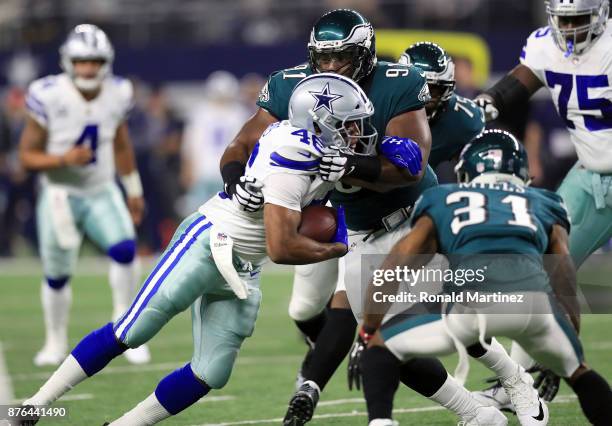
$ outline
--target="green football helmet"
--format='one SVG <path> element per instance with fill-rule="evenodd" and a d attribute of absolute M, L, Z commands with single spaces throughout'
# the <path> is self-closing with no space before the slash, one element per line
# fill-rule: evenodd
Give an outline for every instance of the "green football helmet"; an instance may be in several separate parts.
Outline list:
<path fill-rule="evenodd" d="M 432 96 L 431 100 L 426 106 L 427 114 L 429 119 L 433 118 L 438 112 L 444 109 L 454 93 L 455 85 L 455 66 L 451 57 L 437 44 L 430 42 L 419 42 L 412 45 L 404 51 L 397 62 L 408 65 L 411 64 L 416 66 L 423 70 Z"/>
<path fill-rule="evenodd" d="M 509 132 L 497 129 L 491 129 L 483 132 L 472 140 L 462 151 L 455 169 L 459 183 L 467 183 L 478 177 L 490 177 L 483 181 L 509 181 L 522 184 L 528 184 L 530 180 L 528 169 L 528 160 L 527 153 L 522 144 Z"/>
<path fill-rule="evenodd" d="M 371 73 L 376 63 L 375 39 L 374 30 L 369 21 L 356 11 L 348 9 L 337 9 L 324 14 L 315 24 L 311 32 L 308 48 L 310 66 L 314 72 L 324 72 L 333 70 L 322 70 L 319 65 L 321 61 L 328 59 L 332 56 L 341 61 L 350 60 L 350 67 L 344 75 L 358 81 Z"/>

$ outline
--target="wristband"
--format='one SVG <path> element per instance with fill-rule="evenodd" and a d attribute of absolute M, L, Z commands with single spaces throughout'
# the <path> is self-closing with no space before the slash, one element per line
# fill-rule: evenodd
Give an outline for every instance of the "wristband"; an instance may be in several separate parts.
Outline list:
<path fill-rule="evenodd" d="M 364 326 L 361 326 L 359 330 L 359 335 L 365 344 L 368 344 L 370 340 L 374 337 L 376 330 L 369 332 L 365 330 Z"/>
<path fill-rule="evenodd" d="M 141 197 L 143 196 L 143 189 L 138 171 L 135 170 L 130 173 L 120 177 L 121 181 L 126 193 L 128 198 Z"/>
<path fill-rule="evenodd" d="M 347 171 L 346 176 L 349 176 L 369 182 L 376 182 L 380 176 L 382 168 L 381 162 L 379 158 L 375 156 L 364 156 L 352 155 L 347 157 L 347 161 L 345 168 Z"/>
<path fill-rule="evenodd" d="M 233 190 L 232 186 L 237 183 L 244 173 L 245 169 L 244 165 L 238 161 L 233 161 L 224 165 L 221 170 L 222 180 L 223 178 L 225 192 L 229 195 L 233 195 Z"/>

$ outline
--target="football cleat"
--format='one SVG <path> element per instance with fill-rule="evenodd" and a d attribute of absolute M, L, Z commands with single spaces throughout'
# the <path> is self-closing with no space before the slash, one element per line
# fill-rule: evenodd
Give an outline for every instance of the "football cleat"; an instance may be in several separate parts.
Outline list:
<path fill-rule="evenodd" d="M 50 345 L 45 345 L 35 356 L 33 360 L 34 365 L 38 367 L 47 366 L 57 366 L 61 364 L 67 356 L 66 351 L 61 349 L 57 347 L 53 347 Z"/>
<path fill-rule="evenodd" d="M 23 417 L 19 419 L 18 419 L 16 423 L 6 423 L 10 425 L 15 424 L 16 424 L 20 426 L 33 426 L 37 424 L 40 418 L 40 417 L 34 415 L 32 416 L 28 416 L 24 419 Z M 29 409 L 33 409 L 36 407 L 35 406 L 28 404 L 24 404 L 23 406 L 26 410 Z M 5 423 L 0 423 L 0 424 L 4 424 Z"/>
<path fill-rule="evenodd" d="M 458 423 L 466 426 L 506 426 L 508 422 L 507 418 L 497 408 L 489 406 L 487 407 L 483 406 L 478 408 L 473 416 L 466 417 L 462 418 L 462 422 Z"/>
<path fill-rule="evenodd" d="M 506 378 L 501 381 L 502 385 L 509 397 L 515 410 L 518 420 L 522 426 L 538 426 L 547 424 L 549 416 L 548 408 L 545 402 L 539 397 L 538 392 L 533 386 L 534 379 L 520 366 L 516 374 Z"/>
<path fill-rule="evenodd" d="M 314 381 L 305 381 L 291 399 L 285 416 L 283 420 L 283 426 L 302 426 L 311 420 L 319 398 L 320 391 L 318 386 Z"/>
<path fill-rule="evenodd" d="M 495 379 L 495 383 L 488 388 L 481 391 L 472 392 L 473 397 L 480 403 L 486 406 L 491 406 L 503 411 L 506 411 L 514 413 L 515 411 L 509 396 L 501 384 L 499 380 Z"/>
<path fill-rule="evenodd" d="M 146 345 L 142 345 L 136 348 L 129 349 L 124 352 L 124 355 L 128 362 L 135 365 L 145 364 L 150 362 L 151 358 L 150 351 Z"/>

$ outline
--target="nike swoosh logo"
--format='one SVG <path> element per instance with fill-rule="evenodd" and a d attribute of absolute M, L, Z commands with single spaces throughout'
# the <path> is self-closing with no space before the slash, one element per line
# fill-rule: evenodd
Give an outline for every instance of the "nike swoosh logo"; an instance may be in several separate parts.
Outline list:
<path fill-rule="evenodd" d="M 542 421 L 544 418 L 544 414 L 541 401 L 539 401 L 539 413 L 537 417 L 535 416 L 533 416 L 531 417 L 537 421 Z"/>
<path fill-rule="evenodd" d="M 253 271 L 255 272 L 250 272 L 250 276 L 253 277 L 259 273 L 261 271 Z"/>
<path fill-rule="evenodd" d="M 356 166 L 355 167 L 354 165 L 349 168 L 346 174 L 347 175 L 349 175 L 355 170 Z"/>
<path fill-rule="evenodd" d="M 308 152 L 306 153 L 299 151 L 298 150 L 298 154 L 299 154 L 307 158 L 312 158 L 312 154 Z"/>

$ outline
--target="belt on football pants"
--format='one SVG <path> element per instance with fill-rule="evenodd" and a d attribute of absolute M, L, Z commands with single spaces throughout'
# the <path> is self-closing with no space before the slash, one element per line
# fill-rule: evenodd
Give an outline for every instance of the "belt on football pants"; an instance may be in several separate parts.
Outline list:
<path fill-rule="evenodd" d="M 412 206 L 410 207 L 403 207 L 394 211 L 390 214 L 381 218 L 380 225 L 372 230 L 363 238 L 363 242 L 366 242 L 369 238 L 375 239 L 384 234 L 393 231 L 403 224 L 409 219 Z"/>

